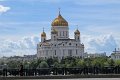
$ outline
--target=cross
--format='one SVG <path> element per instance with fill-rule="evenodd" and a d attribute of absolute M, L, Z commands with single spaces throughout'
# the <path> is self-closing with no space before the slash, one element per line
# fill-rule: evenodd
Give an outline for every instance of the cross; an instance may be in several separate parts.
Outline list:
<path fill-rule="evenodd" d="M 43 33 L 44 31 L 44 26 L 43 28 Z"/>
<path fill-rule="evenodd" d="M 60 13 L 60 7 L 59 9 L 59 15 Z"/>
<path fill-rule="evenodd" d="M 78 25 L 76 25 L 77 27 L 78 30 Z"/>

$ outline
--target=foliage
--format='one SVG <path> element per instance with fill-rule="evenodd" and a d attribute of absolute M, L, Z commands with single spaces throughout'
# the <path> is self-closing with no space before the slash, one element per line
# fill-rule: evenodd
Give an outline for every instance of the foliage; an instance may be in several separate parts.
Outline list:
<path fill-rule="evenodd" d="M 38 66 L 37 68 L 48 68 L 50 66 L 46 63 L 48 62 L 42 61 Z"/>
<path fill-rule="evenodd" d="M 44 68 L 55 67 L 59 68 L 59 67 L 63 68 L 62 67 L 66 68 L 64 67 L 68 68 L 75 67 L 85 68 L 83 67 L 93 67 L 91 66 L 95 67 L 94 66 L 98 67 L 113 66 L 117 66 L 119 65 L 120 67 L 120 60 L 117 60 L 115 61 L 109 58 L 105 57 L 90 58 L 81 59 L 81 58 L 68 57 L 66 58 L 61 59 L 63 60 L 58 60 L 58 58 L 50 58 L 45 60 L 41 59 L 37 59 L 29 61 L 17 61 L 11 60 L 7 62 L 8 67 L 11 68 L 20 68 L 20 64 L 23 64 L 24 66 L 24 68 L 29 68 L 33 69 L 38 68 Z M 3 64 L 3 62 L 0 63 Z"/>
<path fill-rule="evenodd" d="M 116 60 L 115 62 L 115 66 L 120 66 L 120 60 Z"/>

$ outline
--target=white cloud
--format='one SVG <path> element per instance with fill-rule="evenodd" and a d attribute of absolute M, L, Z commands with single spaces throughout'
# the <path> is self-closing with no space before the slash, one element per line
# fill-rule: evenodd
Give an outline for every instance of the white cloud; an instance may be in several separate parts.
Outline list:
<path fill-rule="evenodd" d="M 22 56 L 26 54 L 36 54 L 36 48 L 37 44 L 40 40 L 39 41 L 39 37 L 33 36 L 35 37 L 25 37 L 18 41 L 8 40 L 0 40 L 0 46 L 1 44 L 0 49 L 0 57 L 5 56 L 10 56 L 17 55 Z"/>
<path fill-rule="evenodd" d="M 22 56 L 26 54 L 26 55 L 31 54 L 36 54 L 36 51 L 37 43 L 41 42 L 40 41 L 40 37 L 32 36 L 34 37 L 25 37 L 19 40 L 20 41 L 6 40 L 0 40 L 0 46 L 1 44 L 0 49 L 0 57 L 5 56 L 10 56 L 17 55 Z M 81 39 L 85 46 L 85 51 L 87 51 L 89 53 L 96 52 L 100 53 L 101 52 L 107 52 L 108 54 L 109 56 L 111 51 L 112 52 L 116 46 L 117 48 L 118 46 L 117 42 L 112 35 L 106 35 L 94 36 L 86 35 L 82 35 Z"/>
<path fill-rule="evenodd" d="M 10 7 L 6 7 L 2 5 L 0 5 L 0 13 L 3 13 L 8 11 L 9 9 L 10 11 Z"/>
<path fill-rule="evenodd" d="M 103 35 L 97 36 L 83 35 L 82 38 L 82 40 L 85 45 L 85 50 L 89 53 L 96 52 L 100 53 L 103 52 L 107 52 L 107 55 L 111 55 L 109 54 L 115 49 L 113 48 L 119 47 L 119 43 L 118 45 L 117 42 L 113 36 L 111 35 Z"/>

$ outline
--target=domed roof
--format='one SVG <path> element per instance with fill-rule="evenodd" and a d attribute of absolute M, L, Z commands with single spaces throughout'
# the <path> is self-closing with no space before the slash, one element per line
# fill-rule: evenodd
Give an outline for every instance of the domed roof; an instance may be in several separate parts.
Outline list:
<path fill-rule="evenodd" d="M 80 36 L 80 31 L 78 29 L 73 33 L 75 34 L 79 34 Z"/>
<path fill-rule="evenodd" d="M 42 34 L 41 32 L 41 37 L 46 37 L 46 33 L 44 31 Z"/>
<path fill-rule="evenodd" d="M 55 18 L 51 25 L 52 26 L 68 26 L 68 23 L 61 15 L 59 10 L 59 14 L 57 18 Z"/>

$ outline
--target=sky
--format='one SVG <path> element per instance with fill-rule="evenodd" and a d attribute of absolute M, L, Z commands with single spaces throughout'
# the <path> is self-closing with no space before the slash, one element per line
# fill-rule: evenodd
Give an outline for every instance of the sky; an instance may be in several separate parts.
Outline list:
<path fill-rule="evenodd" d="M 69 24 L 70 36 L 72 38 L 74 38 L 74 32 L 77 28 L 80 30 L 81 34 L 81 40 L 85 45 L 85 51 L 89 53 L 98 52 L 106 52 L 109 54 L 113 51 L 115 47 L 118 48 L 120 47 L 120 19 L 120 0 L 0 0 L 0 45 L 1 43 L 0 52 L 0 56 L 6 56 L 7 53 L 9 56 L 13 55 L 30 54 L 34 54 L 36 53 L 36 49 L 35 45 L 40 41 L 40 34 L 43 30 L 43 26 L 47 34 L 47 38 L 50 38 L 50 33 L 51 25 L 52 21 L 56 18 L 58 14 L 59 8 L 61 9 L 61 15 L 67 20 Z M 21 52 L 25 47 L 25 51 L 27 50 L 27 52 L 22 52 Z M 32 46 L 32 53 L 30 53 L 31 48 L 30 47 Z M 23 46 L 20 45 L 24 45 L 24 48 Z"/>

